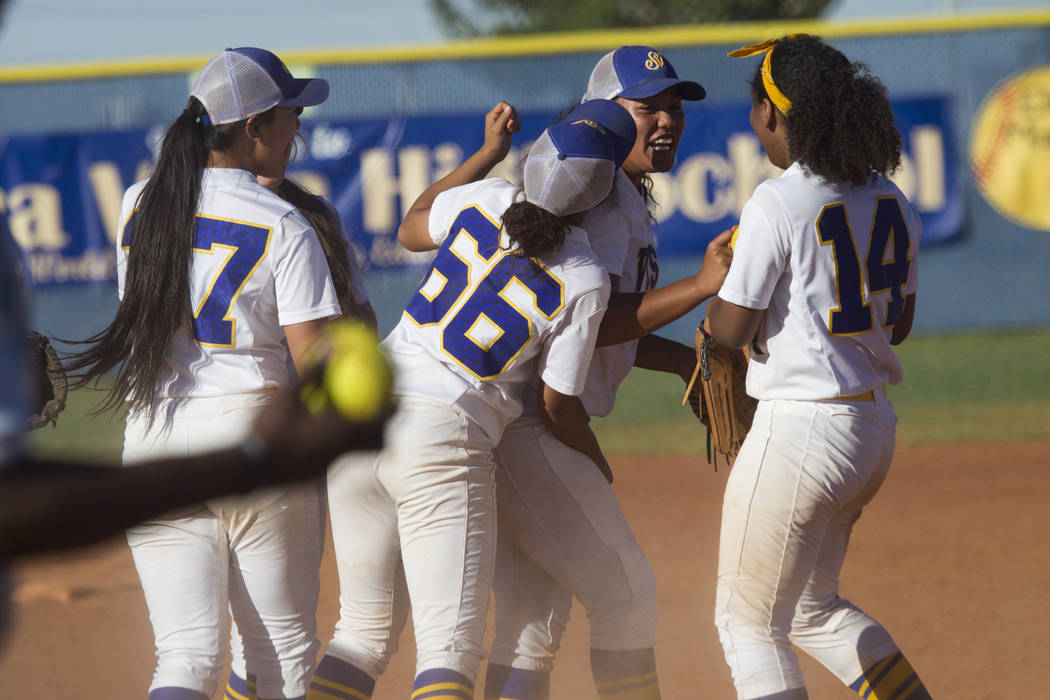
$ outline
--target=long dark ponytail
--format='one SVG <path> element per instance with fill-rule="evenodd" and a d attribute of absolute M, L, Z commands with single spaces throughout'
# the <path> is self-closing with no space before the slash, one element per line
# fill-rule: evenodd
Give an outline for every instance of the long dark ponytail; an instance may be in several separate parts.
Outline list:
<path fill-rule="evenodd" d="M 189 271 L 193 236 L 203 170 L 208 164 L 210 151 L 227 151 L 232 149 L 244 122 L 215 126 L 204 123 L 205 109 L 196 98 L 191 97 L 182 113 L 176 118 L 166 132 L 155 169 L 138 198 L 130 240 L 123 296 L 114 319 L 108 327 L 83 342 L 88 348 L 69 356 L 68 367 L 75 376 L 74 387 L 86 386 L 117 369 L 115 381 L 97 410 L 102 411 L 117 408 L 125 398 L 131 412 L 145 411 L 152 417 L 157 397 L 157 379 L 166 360 L 176 331 L 192 317 L 189 289 Z"/>
<path fill-rule="evenodd" d="M 350 313 L 357 306 L 354 299 L 352 274 L 349 256 L 349 247 L 344 237 L 338 215 L 319 197 L 311 193 L 286 176 L 277 187 L 276 194 L 297 208 L 307 220 L 316 233 L 321 247 L 325 255 L 338 299 L 344 314 Z"/>

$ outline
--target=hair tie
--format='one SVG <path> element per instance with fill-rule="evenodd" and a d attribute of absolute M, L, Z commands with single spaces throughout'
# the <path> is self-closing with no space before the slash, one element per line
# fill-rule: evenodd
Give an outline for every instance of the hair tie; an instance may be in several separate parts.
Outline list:
<path fill-rule="evenodd" d="M 791 108 L 791 102 L 776 85 L 772 76 L 771 59 L 775 46 L 780 39 L 769 39 L 762 42 L 745 46 L 728 53 L 729 57 L 749 57 L 764 53 L 764 57 L 760 72 L 763 85 L 770 99 L 777 109 L 786 115 Z M 784 39 L 794 39 L 809 36 L 805 34 L 796 33 L 788 35 Z"/>
<path fill-rule="evenodd" d="M 200 113 L 197 117 L 196 121 L 202 125 L 211 126 L 212 122 L 209 116 L 205 113 Z"/>

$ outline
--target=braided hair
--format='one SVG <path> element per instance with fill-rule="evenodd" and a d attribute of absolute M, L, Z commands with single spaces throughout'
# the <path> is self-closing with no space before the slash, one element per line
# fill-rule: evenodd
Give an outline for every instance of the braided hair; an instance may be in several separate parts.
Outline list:
<path fill-rule="evenodd" d="M 797 35 L 776 40 L 771 59 L 771 71 L 776 85 L 792 103 L 784 119 L 790 157 L 813 173 L 830 181 L 858 186 L 868 182 L 875 173 L 888 176 L 899 167 L 901 156 L 901 140 L 883 84 L 868 72 L 867 66 L 852 62 L 841 52 L 824 43 L 817 36 Z M 750 82 L 753 102 L 769 97 L 763 85 L 760 65 Z"/>

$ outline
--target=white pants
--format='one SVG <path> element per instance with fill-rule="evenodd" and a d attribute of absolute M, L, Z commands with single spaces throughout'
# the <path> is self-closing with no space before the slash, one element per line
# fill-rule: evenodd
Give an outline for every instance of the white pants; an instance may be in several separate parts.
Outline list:
<path fill-rule="evenodd" d="M 792 697 L 788 692 L 806 687 L 791 641 L 849 685 L 874 663 L 897 650 L 886 629 L 838 594 L 839 577 L 852 527 L 885 479 L 894 449 L 896 419 L 891 404 L 881 395 L 875 402 L 813 402 L 780 400 L 760 402 L 751 428 L 728 477 L 723 507 L 716 600 L 716 625 L 739 698 Z"/>
<path fill-rule="evenodd" d="M 291 697 L 305 695 L 319 649 L 315 618 L 319 589 L 319 567 L 323 544 L 324 501 L 320 483 L 262 491 L 191 506 L 129 529 L 127 537 L 142 585 L 155 635 L 158 663 L 150 689 L 169 687 L 187 688 L 210 696 L 215 693 L 225 661 L 231 612 L 239 633 L 234 639 L 234 669 L 240 676 L 255 675 L 259 697 Z M 181 402 L 167 420 L 148 427 L 141 420 L 129 419 L 125 438 L 124 463 L 129 464 L 151 458 L 190 455 L 228 446 L 246 435 L 259 408 L 270 398 L 267 394 L 252 394 Z"/>
<path fill-rule="evenodd" d="M 448 406 L 420 399 L 400 398 L 398 412 L 388 425 L 384 451 L 371 455 L 343 455 L 329 471 L 328 484 L 334 544 L 340 581 L 340 618 L 326 654 L 350 663 L 376 678 L 385 669 L 406 616 L 405 586 L 410 597 L 417 651 L 417 672 L 446 667 L 474 680 L 484 653 L 483 640 L 496 548 L 494 467 L 491 441 L 475 422 Z"/>
<path fill-rule="evenodd" d="M 491 663 L 538 671 L 551 671 L 574 595 L 586 609 L 590 626 L 592 648 L 613 651 L 645 649 L 654 647 L 657 623 L 657 585 L 652 571 L 623 514 L 611 486 L 589 458 L 558 440 L 540 419 L 523 416 L 506 429 L 498 447 L 497 487 L 500 536 L 495 583 L 496 627 Z"/>

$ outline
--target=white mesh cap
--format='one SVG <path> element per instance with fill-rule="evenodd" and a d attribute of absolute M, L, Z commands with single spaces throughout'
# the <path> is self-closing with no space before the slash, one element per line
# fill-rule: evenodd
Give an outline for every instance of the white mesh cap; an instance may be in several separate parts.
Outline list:
<path fill-rule="evenodd" d="M 624 46 L 603 56 L 596 64 L 591 74 L 583 100 L 623 98 L 644 98 L 651 97 L 671 87 L 679 87 L 681 97 L 686 100 L 702 100 L 707 94 L 701 85 L 693 81 L 679 79 L 673 67 L 662 54 L 649 46 Z"/>
<path fill-rule="evenodd" d="M 636 129 L 633 119 L 622 106 L 607 100 L 591 100 L 580 105 L 562 119 L 543 132 L 530 151 L 524 165 L 524 188 L 526 200 L 558 216 L 566 216 L 593 208 L 609 194 L 617 171 L 634 145 Z"/>
<path fill-rule="evenodd" d="M 295 79 L 280 59 L 269 51 L 251 47 L 236 48 L 227 50 L 211 59 L 200 72 L 190 93 L 204 105 L 210 122 L 215 125 L 237 122 L 266 111 L 275 106 L 312 106 L 324 102 L 328 95 L 329 85 L 324 79 Z"/>

